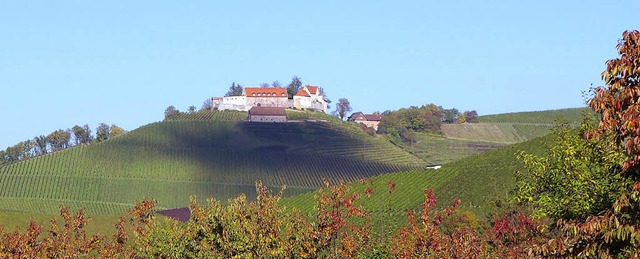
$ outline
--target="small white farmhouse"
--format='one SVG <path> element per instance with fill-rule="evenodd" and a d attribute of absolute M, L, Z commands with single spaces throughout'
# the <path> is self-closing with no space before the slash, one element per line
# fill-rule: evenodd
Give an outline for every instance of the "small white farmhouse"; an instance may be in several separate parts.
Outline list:
<path fill-rule="evenodd" d="M 377 131 L 378 127 L 379 124 L 382 119 L 383 116 L 379 114 L 365 114 L 361 112 L 355 112 L 348 117 L 347 121 L 349 121 L 363 124 L 368 127 L 372 127 L 373 129 Z"/>
<path fill-rule="evenodd" d="M 257 106 L 251 108 L 248 113 L 248 121 L 253 122 L 287 122 L 286 114 L 284 108 L 278 107 L 263 107 Z"/>

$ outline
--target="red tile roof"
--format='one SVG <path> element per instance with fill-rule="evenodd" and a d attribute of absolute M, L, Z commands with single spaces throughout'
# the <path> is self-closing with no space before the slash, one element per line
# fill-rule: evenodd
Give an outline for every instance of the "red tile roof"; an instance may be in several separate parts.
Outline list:
<path fill-rule="evenodd" d="M 268 116 L 286 116 L 286 114 L 284 108 L 278 107 L 252 107 L 249 111 L 250 116 L 251 115 Z"/>
<path fill-rule="evenodd" d="M 287 98 L 288 97 L 287 93 L 286 88 L 271 88 L 249 87 L 245 87 L 245 93 L 247 97 L 283 97 Z"/>
<path fill-rule="evenodd" d="M 367 121 L 381 121 L 382 117 L 382 115 L 376 114 L 366 114 L 364 115 Z"/>
<path fill-rule="evenodd" d="M 317 94 L 318 90 L 318 86 L 312 86 L 308 85 L 306 86 L 310 93 L 313 94 Z"/>
<path fill-rule="evenodd" d="M 308 92 L 303 89 L 305 88 L 301 89 L 300 89 L 298 93 L 294 96 L 300 96 L 309 97 L 311 96 L 307 93 Z"/>
<path fill-rule="evenodd" d="M 299 90 L 299 92 L 295 95 L 298 96 L 310 97 L 310 94 L 318 94 L 318 86 L 313 86 L 307 85 L 305 86 Z M 306 87 L 306 91 L 305 89 Z"/>
<path fill-rule="evenodd" d="M 383 116 L 379 114 L 365 114 L 361 112 L 355 112 L 347 119 L 350 121 L 360 121 L 362 120 L 358 120 L 362 117 L 364 117 L 363 119 L 366 121 L 381 121 L 381 120 Z"/>

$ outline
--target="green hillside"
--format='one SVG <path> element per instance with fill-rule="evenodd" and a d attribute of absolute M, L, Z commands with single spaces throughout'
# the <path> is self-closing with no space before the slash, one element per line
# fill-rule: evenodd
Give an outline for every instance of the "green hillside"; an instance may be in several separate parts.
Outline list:
<path fill-rule="evenodd" d="M 500 114 L 479 116 L 479 122 L 488 123 L 516 123 L 539 124 L 553 124 L 560 116 L 565 121 L 569 123 L 579 123 L 582 119 L 583 113 L 592 111 L 588 108 L 568 108 L 566 109 L 549 110 L 541 111 L 521 112 Z"/>
<path fill-rule="evenodd" d="M 432 164 L 445 164 L 438 170 L 429 169 L 387 174 L 373 177 L 369 179 L 374 185 L 374 192 L 383 197 L 369 200 L 363 198 L 365 207 L 374 211 L 386 209 L 403 212 L 406 208 L 417 209 L 421 206 L 423 190 L 432 188 L 443 206 L 455 198 L 460 198 L 464 207 L 480 215 L 486 215 L 491 212 L 494 200 L 506 201 L 511 190 L 515 187 L 514 171 L 522 170 L 522 165 L 516 157 L 519 151 L 540 155 L 545 154 L 547 144 L 554 139 L 549 135 L 555 119 L 560 116 L 577 123 L 582 120 L 582 113 L 588 110 L 581 108 L 534 112 L 515 113 L 509 114 L 491 115 L 495 122 L 468 123 L 462 124 L 443 124 L 443 136 L 421 133 L 415 133 L 416 141 L 412 143 L 398 143 L 401 147 Z M 297 207 L 304 211 L 310 211 L 313 205 L 311 192 L 301 195 L 284 199 L 284 203 L 290 207 Z M 392 194 L 387 194 L 387 181 L 395 181 L 398 189 Z M 367 187 L 355 181 L 352 185 L 355 190 L 362 191 Z M 512 122 L 507 122 L 510 118 L 514 118 Z"/>
<path fill-rule="evenodd" d="M 89 214 L 122 214 L 137 200 L 145 196 L 157 198 L 160 208 L 180 207 L 187 205 L 190 194 L 203 198 L 214 196 L 222 201 L 244 192 L 249 197 L 255 197 L 254 182 L 261 179 L 267 186 L 278 187 L 285 183 L 288 187 L 287 195 L 292 195 L 307 192 L 321 186 L 323 178 L 350 181 L 391 172 L 412 170 L 424 166 L 425 162 L 403 151 L 382 138 L 367 136 L 355 125 L 344 123 L 333 117 L 322 114 L 290 111 L 291 116 L 302 121 L 283 124 L 275 123 L 250 123 L 237 120 L 247 117 L 245 112 L 203 112 L 179 115 L 168 121 L 153 123 L 106 142 L 80 146 L 0 167 L 0 210 L 24 211 L 45 214 L 56 214 L 61 204 L 74 208 L 84 207 Z"/>
<path fill-rule="evenodd" d="M 440 208 L 449 205 L 454 198 L 460 198 L 462 209 L 472 211 L 481 218 L 490 214 L 495 206 L 495 201 L 507 202 L 510 191 L 515 187 L 514 173 L 523 168 L 516 155 L 520 151 L 542 155 L 545 151 L 545 144 L 553 139 L 549 136 L 511 145 L 499 149 L 486 152 L 450 163 L 437 170 L 429 169 L 380 175 L 368 179 L 369 183 L 365 184 L 358 182 L 351 183 L 353 190 L 363 193 L 366 188 L 373 186 L 373 194 L 371 198 L 363 197 L 359 200 L 366 210 L 372 213 L 374 221 L 391 228 L 404 223 L 406 209 L 420 210 L 423 200 L 423 191 L 427 189 L 434 189 Z M 283 205 L 289 208 L 298 208 L 304 213 L 311 215 L 315 203 L 312 192 L 283 199 Z M 396 183 L 396 191 L 389 193 L 387 184 L 388 180 Z"/>

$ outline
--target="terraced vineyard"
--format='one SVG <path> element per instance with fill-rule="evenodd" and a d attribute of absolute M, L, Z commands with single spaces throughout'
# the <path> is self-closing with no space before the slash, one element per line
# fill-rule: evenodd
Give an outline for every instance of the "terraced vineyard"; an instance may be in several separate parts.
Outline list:
<path fill-rule="evenodd" d="M 224 111 L 217 111 L 213 112 L 205 111 L 201 111 L 194 113 L 180 113 L 175 115 L 170 118 L 171 121 L 203 121 L 208 120 L 208 121 L 212 120 L 221 121 L 238 121 L 242 119 L 247 118 L 247 112 L 238 111 L 230 110 L 226 110 Z"/>
<path fill-rule="evenodd" d="M 430 169 L 387 174 L 369 178 L 374 184 L 374 192 L 381 198 L 361 199 L 365 207 L 377 214 L 383 210 L 419 209 L 422 202 L 422 191 L 429 188 L 433 189 L 439 201 L 443 201 L 439 206 L 444 206 L 455 198 L 461 198 L 462 202 L 461 206 L 480 215 L 490 214 L 495 201 L 507 201 L 510 192 L 515 186 L 514 172 L 524 169 L 515 155 L 520 151 L 541 155 L 546 151 L 546 146 L 554 140 L 548 133 L 557 117 L 570 118 L 570 122 L 580 122 L 584 108 L 548 111 L 492 115 L 479 117 L 494 121 L 469 124 L 443 125 L 444 136 L 416 133 L 416 143 L 400 145 L 405 149 L 430 163 L 444 163 L 441 169 L 435 170 Z M 283 199 L 283 203 L 290 207 L 300 208 L 304 212 L 310 213 L 313 207 L 312 192 L 297 196 Z M 386 181 L 395 181 L 397 186 L 395 193 L 388 195 Z M 356 182 L 352 183 L 354 190 L 362 192 L 368 186 Z M 400 218 L 404 214 L 399 212 Z"/>
<path fill-rule="evenodd" d="M 527 124 L 505 123 L 467 123 L 463 124 L 446 124 L 442 125 L 442 130 L 447 138 L 480 141 L 507 144 L 522 142 L 534 138 L 546 135 L 553 126 L 553 124 Z"/>
<path fill-rule="evenodd" d="M 578 124 L 582 119 L 583 114 L 589 111 L 585 108 L 573 108 L 567 109 L 532 112 L 526 112 L 479 116 L 480 123 L 448 124 L 442 124 L 442 136 L 417 133 L 415 142 L 410 144 L 404 143 L 396 143 L 402 148 L 431 164 L 443 164 L 491 150 L 497 149 L 507 145 L 526 141 L 547 135 L 553 127 L 554 123 L 559 119 L 567 123 Z"/>
<path fill-rule="evenodd" d="M 135 201 L 145 196 L 157 198 L 160 208 L 180 207 L 187 205 L 190 194 L 203 198 L 213 196 L 223 201 L 244 192 L 249 197 L 255 197 L 254 182 L 261 179 L 267 186 L 278 187 L 283 184 L 288 185 L 287 196 L 307 192 L 321 186 L 324 177 L 336 180 L 352 181 L 385 173 L 410 170 L 423 167 L 425 162 L 405 152 L 384 140 L 366 135 L 354 125 L 340 122 L 328 117 L 322 121 L 289 123 L 255 123 L 237 122 L 247 113 L 227 112 L 205 112 L 179 115 L 168 121 L 153 123 L 106 142 L 76 147 L 12 164 L 0 168 L 0 210 L 10 210 L 49 214 L 56 214 L 61 204 L 74 208 L 84 207 L 91 214 L 123 214 Z"/>
<path fill-rule="evenodd" d="M 370 178 L 367 184 L 356 182 L 350 183 L 353 191 L 363 193 L 366 188 L 373 187 L 373 195 L 369 198 L 363 195 L 359 201 L 367 212 L 371 212 L 376 234 L 380 234 L 386 230 L 395 228 L 406 223 L 406 209 L 419 211 L 424 198 L 423 191 L 427 189 L 433 189 L 440 208 L 449 205 L 454 198 L 461 198 L 461 209 L 472 211 L 480 220 L 495 210 L 495 202 L 506 203 L 511 192 L 515 186 L 514 172 L 523 169 L 523 165 L 517 160 L 516 154 L 520 151 L 541 155 L 545 153 L 545 144 L 552 140 L 551 136 L 547 136 L 512 145 L 455 161 L 447 164 L 438 170 L 428 169 L 405 172 L 386 174 Z M 313 215 L 313 208 L 315 204 L 313 192 L 283 199 L 282 204 L 289 208 L 296 208 L 309 216 Z M 388 180 L 396 183 L 395 192 L 389 193 Z"/>
<path fill-rule="evenodd" d="M 585 112 L 588 113 L 592 111 L 587 108 L 569 108 L 567 109 L 549 110 L 543 111 L 521 112 L 500 114 L 480 116 L 478 118 L 479 122 L 488 123 L 509 123 L 532 124 L 553 124 L 557 118 L 562 117 L 564 121 L 571 123 L 578 123 L 582 121 L 582 117 Z"/>
<path fill-rule="evenodd" d="M 411 153 L 424 160 L 429 164 L 437 165 L 441 165 L 467 157 L 473 156 L 483 152 L 503 147 L 508 144 L 501 142 L 492 142 L 472 140 L 452 138 L 448 138 L 441 136 L 433 135 L 422 133 L 415 133 L 416 142 L 412 143 L 398 143 L 402 148 Z"/>

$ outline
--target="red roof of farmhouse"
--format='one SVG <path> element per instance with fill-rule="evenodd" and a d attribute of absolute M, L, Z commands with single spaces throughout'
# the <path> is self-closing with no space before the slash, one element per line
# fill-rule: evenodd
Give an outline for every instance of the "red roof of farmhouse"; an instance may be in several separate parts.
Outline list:
<path fill-rule="evenodd" d="M 379 114 L 365 114 L 361 112 L 355 112 L 348 118 L 351 119 L 356 120 L 361 116 L 362 116 L 364 120 L 369 121 L 381 121 L 381 120 L 383 116 Z"/>
<path fill-rule="evenodd" d="M 268 87 L 270 88 L 250 87 L 245 87 L 245 93 L 247 97 L 288 97 L 287 93 L 286 88 L 274 88 Z"/>
<path fill-rule="evenodd" d="M 266 116 L 286 116 L 286 113 L 283 107 L 259 107 L 255 106 L 257 107 L 252 107 L 249 111 L 250 116 L 251 115 Z"/>
<path fill-rule="evenodd" d="M 318 90 L 318 86 L 312 86 L 308 85 L 300 89 L 296 96 L 303 96 L 308 97 L 310 96 L 309 93 L 312 94 L 317 94 Z M 309 92 L 308 94 L 306 90 L 305 91 L 305 87 Z"/>
<path fill-rule="evenodd" d="M 365 117 L 367 121 L 381 121 L 382 117 L 382 115 L 376 114 L 364 114 Z"/>

